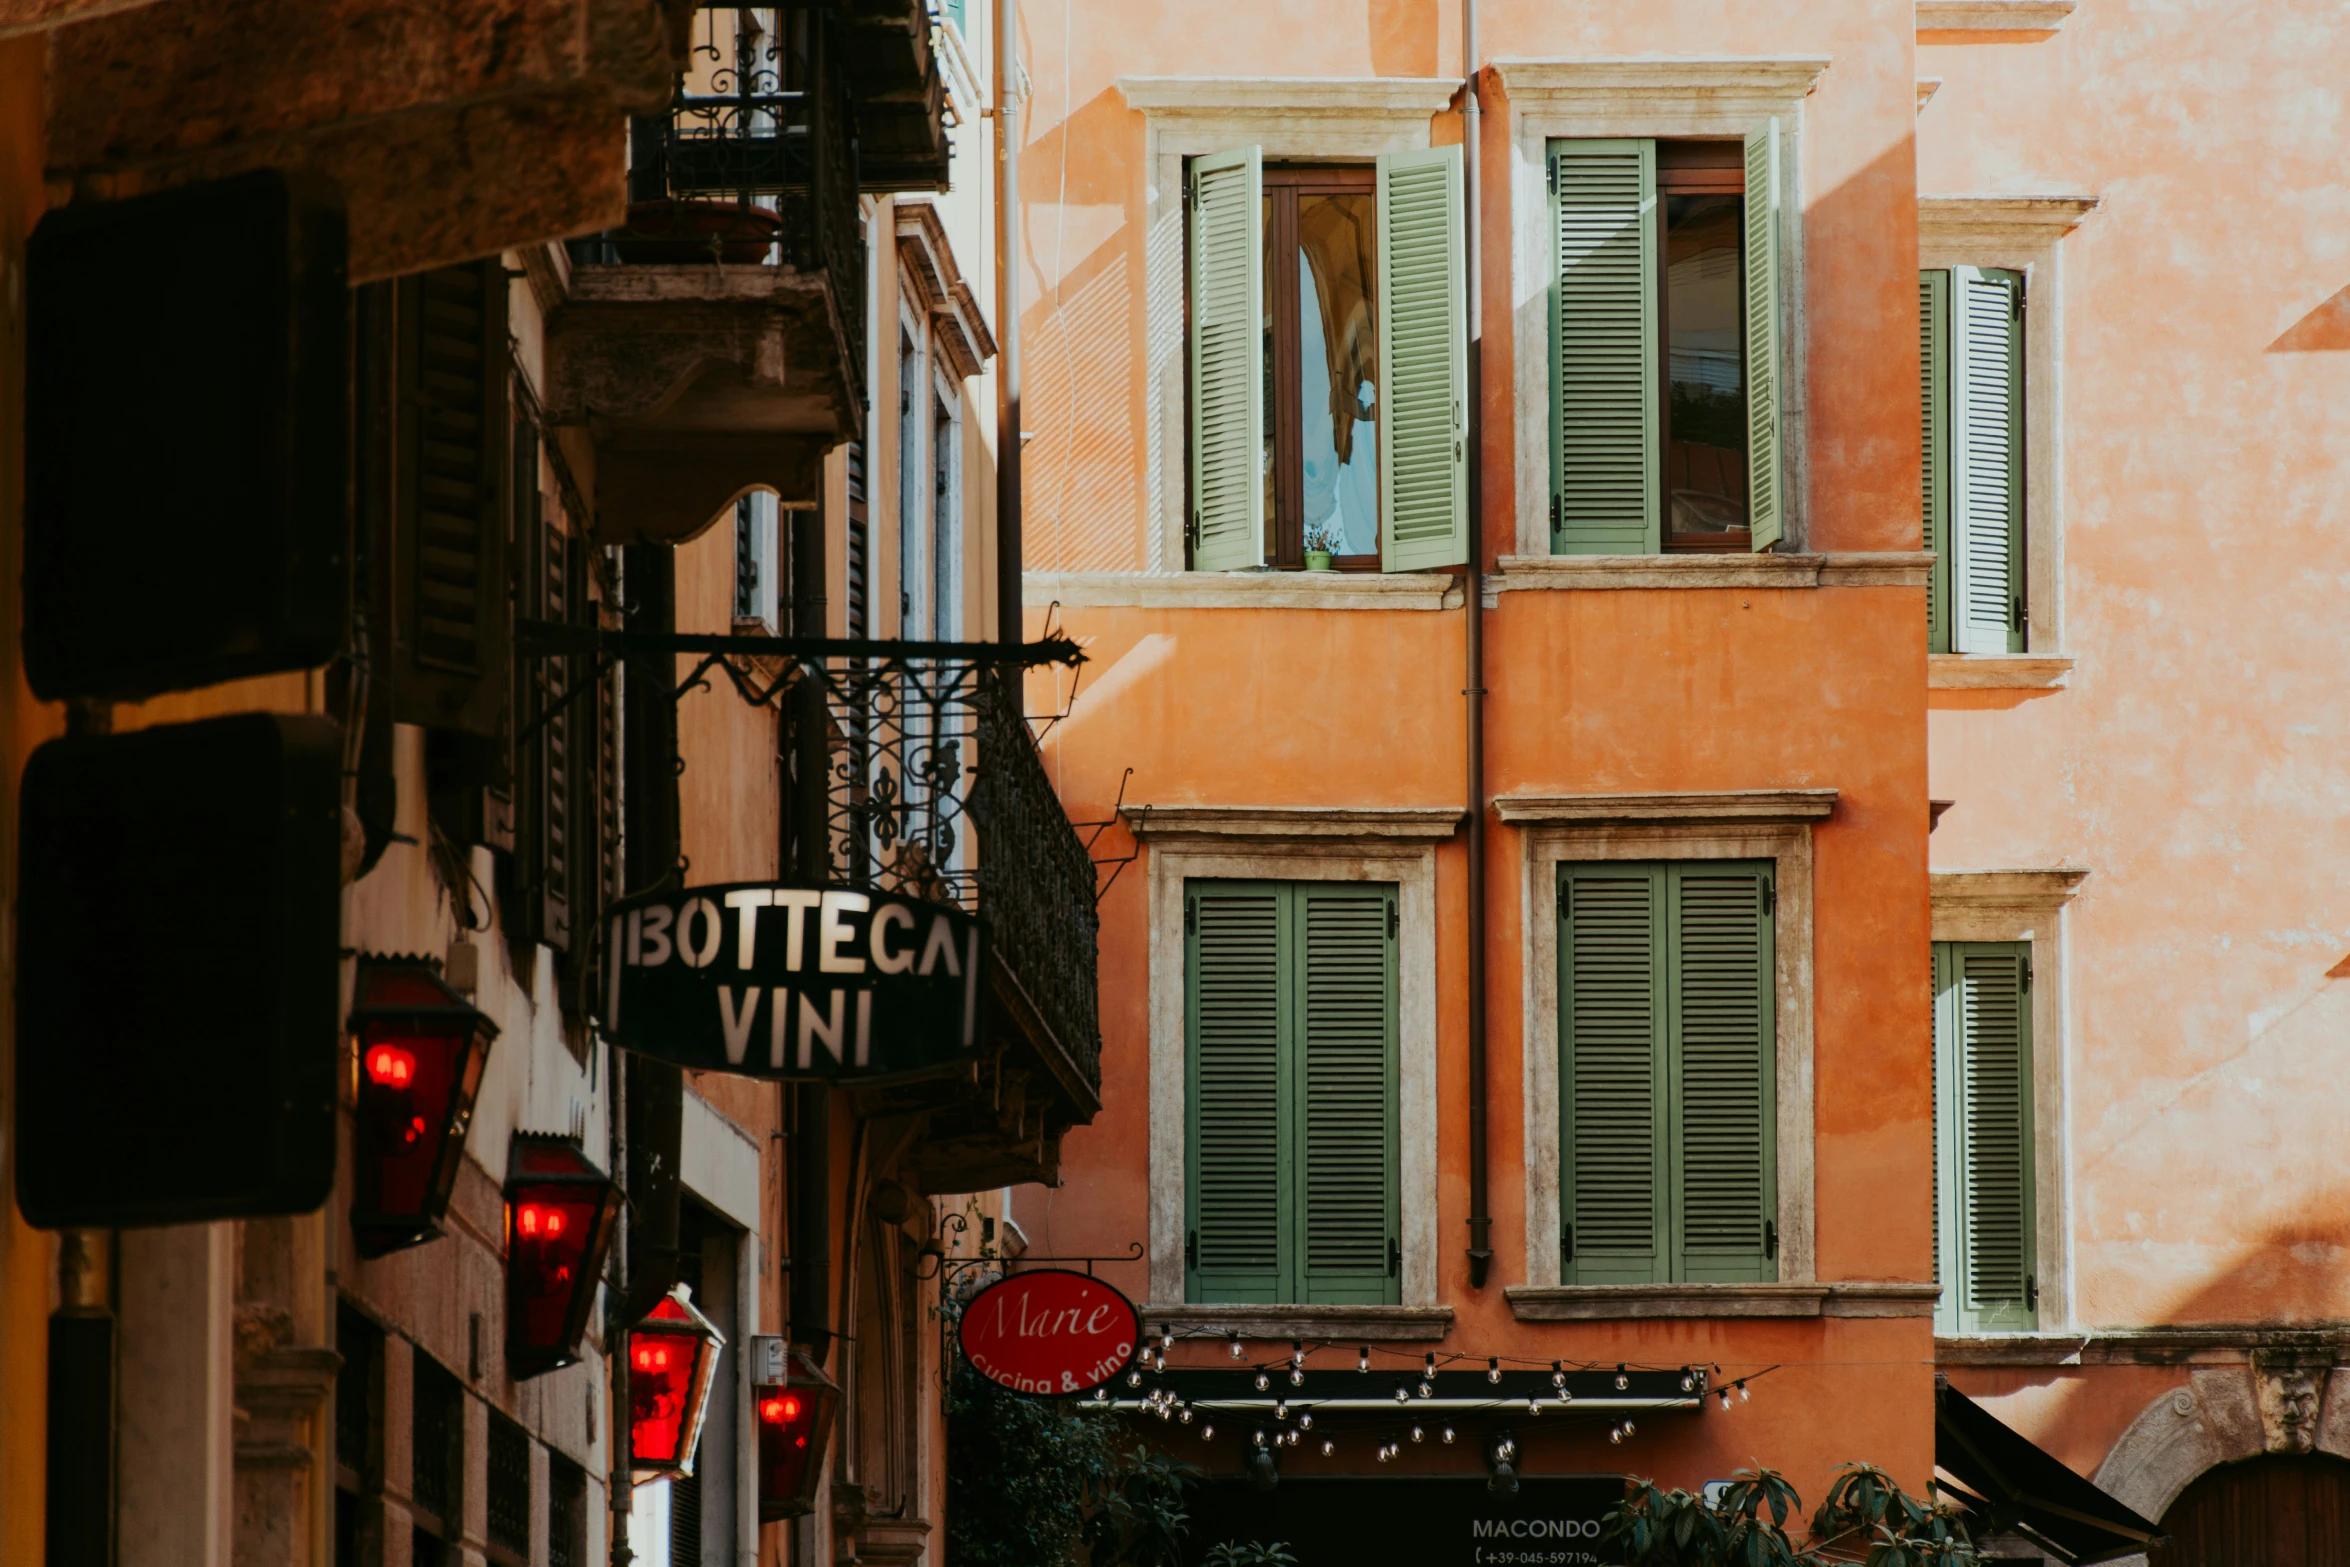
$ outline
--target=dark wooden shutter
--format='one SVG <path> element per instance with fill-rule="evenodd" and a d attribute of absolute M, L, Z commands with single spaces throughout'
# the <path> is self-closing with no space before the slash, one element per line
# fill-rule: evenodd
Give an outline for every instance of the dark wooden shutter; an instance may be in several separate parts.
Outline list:
<path fill-rule="evenodd" d="M 1751 866 L 1674 866 L 1668 877 L 1670 917 L 1668 1079 L 1675 1218 L 1675 1280 L 1712 1283 L 1776 1278 L 1773 1158 L 1773 970 L 1768 871 Z"/>
<path fill-rule="evenodd" d="M 1663 1190 L 1660 1182 L 1663 998 L 1662 876 L 1652 868 L 1593 864 L 1562 868 L 1559 995 L 1562 1034 L 1563 1280 L 1570 1283 L 1655 1282 L 1665 1278 Z"/>
<path fill-rule="evenodd" d="M 542 657 L 519 661 L 515 669 L 514 772 L 516 787 L 516 843 L 507 916 L 510 935 L 566 951 L 569 945 L 572 885 L 573 739 L 580 722 L 579 701 L 559 702 L 591 666 L 583 657 Z M 570 621 L 575 587 L 571 542 L 549 516 L 539 481 L 539 432 L 518 418 L 513 427 L 512 528 L 516 574 L 513 599 L 524 616 L 555 622 Z"/>
<path fill-rule="evenodd" d="M 509 632 L 502 497 L 508 423 L 506 281 L 501 262 L 494 259 L 402 278 L 396 290 L 398 362 L 394 491 L 397 522 L 394 711 L 399 721 L 495 735 L 507 695 Z"/>
<path fill-rule="evenodd" d="M 1274 1302 L 1282 1299 L 1282 1236 L 1289 1206 L 1284 1175 L 1281 1098 L 1285 902 L 1277 884 L 1203 881 L 1186 890 L 1189 1144 L 1188 1150 L 1187 1292 L 1193 1300 Z"/>
<path fill-rule="evenodd" d="M 1289 965 L 1294 980 L 1294 1046 L 1285 1052 L 1301 1127 L 1300 1181 L 1302 1302 L 1388 1305 L 1399 1300 L 1400 1279 L 1390 1266 L 1398 1244 L 1395 1099 L 1396 1039 L 1395 891 L 1392 887 L 1302 882 L 1288 889 L 1294 906 L 1293 928 L 1302 961 Z"/>

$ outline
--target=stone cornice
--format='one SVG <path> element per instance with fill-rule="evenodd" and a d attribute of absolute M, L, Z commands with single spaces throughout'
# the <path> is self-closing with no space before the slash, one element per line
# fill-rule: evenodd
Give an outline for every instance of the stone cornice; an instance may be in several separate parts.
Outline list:
<path fill-rule="evenodd" d="M 2076 193 L 1958 194 L 1922 194 L 1917 198 L 1920 253 L 1937 249 L 1994 248 L 2004 245 L 2042 248 L 2070 232 L 2101 203 L 2097 195 Z"/>
<path fill-rule="evenodd" d="M 1136 837 L 1152 842 L 1173 839 L 1214 840 L 1237 844 L 1291 841 L 1416 839 L 1439 840 L 1451 837 L 1467 814 L 1460 806 L 1347 808 L 1307 806 L 1139 804 L 1121 807 L 1120 815 Z"/>
<path fill-rule="evenodd" d="M 1220 1334 L 1239 1334 L 1243 1339 L 1296 1340 L 1327 1338 L 1379 1341 L 1439 1341 L 1447 1335 L 1455 1314 L 1450 1307 L 1307 1305 L 1159 1304 L 1138 1306 L 1146 1330 L 1163 1326 L 1178 1330 L 1208 1330 Z"/>
<path fill-rule="evenodd" d="M 926 199 L 900 197 L 894 205 L 898 257 L 915 279 L 921 306 L 937 325 L 939 336 L 956 377 L 976 376 L 997 347 L 971 288 L 961 272 L 936 202 Z"/>
<path fill-rule="evenodd" d="M 2090 874 L 2088 868 L 2066 866 L 2044 869 L 2002 869 L 1930 873 L 1930 901 L 1937 911 L 2009 910 L 2028 913 L 2051 913 L 2070 901 Z"/>
<path fill-rule="evenodd" d="M 1457 80 L 1441 78 L 1402 78 L 1126 76 L 1115 82 L 1129 107 L 1153 116 L 1195 116 L 1221 118 L 1235 115 L 1287 119 L 1322 117 L 1353 121 L 1392 117 L 1426 118 L 1449 108 L 1460 84 Z"/>
<path fill-rule="evenodd" d="M 2043 32 L 2058 29 L 2075 9 L 2078 0 L 1915 0 L 1915 25 L 1918 32 L 1947 31 Z"/>
<path fill-rule="evenodd" d="M 1529 1321 L 1557 1321 L 1821 1317 L 1929 1317 L 1940 1288 L 1934 1284 L 1867 1282 L 1512 1286 L 1503 1291 L 1516 1318 Z"/>
<path fill-rule="evenodd" d="M 1830 63 L 1825 56 L 1748 58 L 1724 57 L 1565 59 L 1512 58 L 1493 61 L 1491 69 L 1500 77 L 1515 110 L 1537 103 L 1560 109 L 1638 109 L 1646 105 L 1682 107 L 1694 102 L 1767 114 L 1789 107 L 1809 94 Z"/>
<path fill-rule="evenodd" d="M 1734 589 L 1806 589 L 1824 586 L 1926 586 L 1933 558 L 1927 552 L 1841 552 L 1810 554 L 1504 555 L 1497 561 L 1497 572 L 1485 580 L 1488 599 L 1503 592 L 1535 590 Z"/>
<path fill-rule="evenodd" d="M 2063 689 L 2076 663 L 2072 657 L 2053 655 L 1973 655 L 1941 654 L 1928 656 L 1928 688 L 1934 689 Z"/>
<path fill-rule="evenodd" d="M 2350 1346 L 2350 1324 L 2338 1323 L 2296 1328 L 2271 1325 L 2229 1325 L 1947 1337 L 1936 1336 L 1936 1363 L 1947 1366 L 2194 1365 L 2239 1365 L 2248 1363 L 2252 1352 L 2273 1350 L 2330 1353 L 2339 1361 Z"/>
<path fill-rule="evenodd" d="M 1061 604 L 1064 608 L 1395 610 L 1436 610 L 1459 607 L 1463 597 L 1458 579 L 1439 572 L 1392 574 L 1278 571 L 1232 572 L 1027 572 L 1023 578 L 1023 599 L 1030 605 Z"/>
<path fill-rule="evenodd" d="M 1833 789 L 1786 789 L 1679 793 L 1639 793 L 1552 795 L 1513 794 L 1496 797 L 1492 805 L 1501 822 L 1517 826 L 1602 825 L 1684 823 L 1781 825 L 1822 821 L 1833 813 L 1838 793 Z"/>

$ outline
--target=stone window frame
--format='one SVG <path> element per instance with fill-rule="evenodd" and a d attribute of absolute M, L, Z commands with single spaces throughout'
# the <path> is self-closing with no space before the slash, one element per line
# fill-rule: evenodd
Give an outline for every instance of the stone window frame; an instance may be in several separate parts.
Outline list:
<path fill-rule="evenodd" d="M 1304 806 L 1127 806 L 1122 814 L 1147 851 L 1149 1015 L 1148 1271 L 1146 1324 L 1234 1331 L 1249 1337 L 1441 1339 L 1453 1313 L 1441 1304 L 1438 1248 L 1436 859 L 1438 846 L 1455 838 L 1464 812 L 1457 806 L 1342 809 Z M 1193 879 L 1393 883 L 1397 887 L 1399 1306 L 1239 1305 L 1188 1303 L 1185 1288 L 1186 1170 L 1186 1081 L 1185 890 Z"/>
<path fill-rule="evenodd" d="M 1829 1307 L 1815 1279 L 1813 882 L 1811 828 L 1833 813 L 1837 795 L 1831 788 L 1683 794 L 1504 795 L 1494 802 L 1501 822 L 1519 830 L 1522 846 L 1524 1145 L 1526 1282 L 1507 1291 L 1515 1314 L 1523 1318 L 1746 1315 L 1818 1315 Z M 1563 1285 L 1560 1236 L 1561 1174 L 1557 882 L 1562 863 L 1689 860 L 1772 860 L 1775 891 L 1776 1078 L 1774 1087 L 1780 1278 L 1768 1284 Z"/>
<path fill-rule="evenodd" d="M 1803 103 L 1831 62 L 1825 57 L 1656 59 L 1501 59 L 1492 63 L 1509 97 L 1511 155 L 1505 176 L 1512 210 L 1509 295 L 1515 350 L 1511 367 L 1516 490 L 1515 553 L 1518 560 L 1551 558 L 1549 503 L 1552 486 L 1550 303 L 1555 262 L 1549 225 L 1548 144 L 1557 139 L 1631 137 L 1669 139 L 1742 137 L 1769 117 L 1781 120 L 1782 218 L 1780 269 L 1782 301 L 1781 435 L 1786 516 L 1782 554 L 1806 549 L 1808 520 L 1807 396 L 1807 314 L 1805 298 Z M 1595 566 L 1579 574 L 1539 578 L 1528 586 L 1585 587 Z M 1659 572 L 1652 586 L 1713 586 L 1700 578 Z M 1584 557 L 1648 565 L 1660 556 Z"/>
<path fill-rule="evenodd" d="M 2037 1333 L 2059 1332 L 2074 1319 L 2066 1110 L 2067 975 L 2063 912 L 2090 873 L 2081 867 L 1935 872 L 1929 875 L 1933 942 L 2020 942 L 2030 947 L 2034 1142 L 2035 1270 L 2040 1305 Z M 1943 1335 L 1943 1342 L 2004 1339 L 2014 1334 Z"/>
<path fill-rule="evenodd" d="M 1260 147 L 1265 158 L 1370 163 L 1380 154 L 1429 148 L 1435 116 L 1450 112 L 1461 83 L 1453 78 L 1322 78 L 1130 76 L 1116 82 L 1129 108 L 1142 112 L 1145 121 L 1144 280 L 1145 349 L 1144 574 L 1184 573 L 1189 464 L 1186 376 L 1185 159 L 1249 144 Z M 1369 591 L 1287 583 L 1280 588 L 1289 601 L 1318 608 L 1404 608 Z M 1256 575 L 1227 581 L 1222 597 L 1260 586 Z M 1264 572 L 1267 584 L 1298 573 Z"/>
<path fill-rule="evenodd" d="M 1929 654 L 1929 687 L 1948 689 L 2012 688 L 2052 689 L 2064 686 L 2074 663 L 2064 653 L 2063 277 L 2061 240 L 2100 204 L 2096 195 L 1999 195 L 1921 195 L 1918 199 L 1918 264 L 1920 271 L 1964 265 L 2010 269 L 2024 276 L 2025 328 L 2024 402 L 2026 651 L 2021 654 Z"/>

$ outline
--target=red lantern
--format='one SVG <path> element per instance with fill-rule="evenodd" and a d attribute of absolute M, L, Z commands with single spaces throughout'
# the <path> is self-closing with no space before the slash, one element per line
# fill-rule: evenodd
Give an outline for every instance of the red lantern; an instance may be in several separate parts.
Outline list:
<path fill-rule="evenodd" d="M 762 1336 L 754 1340 L 752 1400 L 757 1437 L 759 1519 L 764 1522 L 804 1515 L 814 1510 L 814 1495 L 839 1393 L 838 1387 L 811 1358 L 779 1337 Z"/>
<path fill-rule="evenodd" d="M 574 1138 L 517 1132 L 511 1146 L 506 1189 L 507 1358 L 510 1375 L 522 1380 L 575 1363 L 621 1204 L 620 1190 L 584 1155 Z"/>
<path fill-rule="evenodd" d="M 355 1196 L 351 1218 L 359 1255 L 372 1259 L 440 1235 L 491 1041 L 498 1032 L 495 1024 L 454 990 L 424 960 L 365 958 L 360 963 L 349 1025 L 357 1055 Z"/>
<path fill-rule="evenodd" d="M 632 1475 L 636 1484 L 663 1477 L 690 1477 L 718 1356 L 725 1342 L 723 1334 L 692 1303 L 690 1287 L 680 1284 L 629 1331 L 627 1348 L 630 1395 Z"/>

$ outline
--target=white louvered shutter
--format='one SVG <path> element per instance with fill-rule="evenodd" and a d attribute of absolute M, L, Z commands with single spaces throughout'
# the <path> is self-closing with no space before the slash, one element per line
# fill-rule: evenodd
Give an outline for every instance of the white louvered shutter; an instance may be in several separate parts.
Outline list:
<path fill-rule="evenodd" d="M 1467 396 L 1461 148 L 1448 147 L 1380 156 L 1377 162 L 1380 326 L 1380 486 L 1383 568 L 1394 572 L 1465 564 L 1470 547 L 1467 520 Z"/>
<path fill-rule="evenodd" d="M 1264 400 L 1263 230 L 1260 150 L 1253 146 L 1193 159 L 1190 168 L 1191 451 L 1192 565 L 1197 570 L 1229 570 L 1261 565 L 1265 559 L 1264 494 L 1269 462 Z"/>
<path fill-rule="evenodd" d="M 1968 267 L 1951 268 L 1952 470 L 1950 625 L 1953 652 L 1995 654 L 2023 651 L 2022 614 L 2022 277 L 2014 272 Z"/>
<path fill-rule="evenodd" d="M 1660 549 L 1660 438 L 1657 327 L 1657 252 L 1659 229 L 1652 140 L 1586 139 L 1551 142 L 1548 152 L 1553 214 L 1552 407 L 1552 552 L 1559 554 L 1642 554 Z"/>
<path fill-rule="evenodd" d="M 1395 1143 L 1395 1037 L 1394 888 L 1302 883 L 1291 888 L 1302 951 L 1296 1007 L 1298 1049 L 1293 1059 L 1302 1110 L 1302 1200 L 1303 1302 L 1336 1304 L 1391 1304 L 1399 1300 L 1399 1280 L 1390 1266 L 1398 1236 Z"/>
<path fill-rule="evenodd" d="M 1752 549 L 1759 552 L 1779 543 L 1784 536 L 1786 504 L 1783 466 L 1779 216 L 1781 203 L 1779 122 L 1773 117 L 1748 135 L 1745 142 L 1744 295 L 1748 413 L 1749 522 Z"/>

